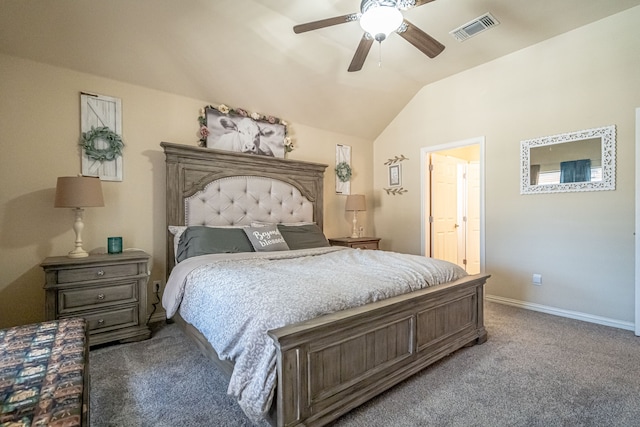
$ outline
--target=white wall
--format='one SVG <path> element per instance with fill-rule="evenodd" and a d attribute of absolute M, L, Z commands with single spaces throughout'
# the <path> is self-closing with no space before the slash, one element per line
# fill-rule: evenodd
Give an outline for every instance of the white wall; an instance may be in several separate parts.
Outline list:
<path fill-rule="evenodd" d="M 634 321 L 634 110 L 640 103 L 640 39 L 637 35 L 637 24 L 640 20 L 640 6 L 424 87 L 374 142 L 374 187 L 377 209 L 374 213 L 376 231 L 384 248 L 411 253 L 420 253 L 420 148 L 482 136 L 486 137 L 486 271 L 492 275 L 487 288 L 488 294 L 515 301 L 522 301 L 614 320 L 624 324 Z M 603 126 L 612 124 L 617 127 L 617 186 L 615 191 L 534 195 L 519 195 L 520 166 L 519 147 L 521 140 Z M 410 191 L 403 196 L 387 196 L 382 189 L 386 184 L 385 159 L 401 153 L 412 159 L 403 163 L 403 184 Z M 543 286 L 531 285 L 531 273 L 543 274 Z M 482 43 L 481 35 L 465 43 Z"/>

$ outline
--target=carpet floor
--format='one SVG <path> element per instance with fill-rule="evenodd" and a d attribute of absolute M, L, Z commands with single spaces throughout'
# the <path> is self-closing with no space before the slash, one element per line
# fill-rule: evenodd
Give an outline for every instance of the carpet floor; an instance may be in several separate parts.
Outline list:
<path fill-rule="evenodd" d="M 461 349 L 335 421 L 334 427 L 422 426 L 640 426 L 640 339 L 631 332 L 492 303 L 486 303 L 485 323 L 490 339 L 484 344 Z M 152 338 L 141 342 L 108 346 L 92 350 L 90 354 L 91 395 L 90 426 L 203 426 L 238 427 L 251 425 L 233 399 L 227 396 L 225 378 L 175 324 L 156 324 Z"/>

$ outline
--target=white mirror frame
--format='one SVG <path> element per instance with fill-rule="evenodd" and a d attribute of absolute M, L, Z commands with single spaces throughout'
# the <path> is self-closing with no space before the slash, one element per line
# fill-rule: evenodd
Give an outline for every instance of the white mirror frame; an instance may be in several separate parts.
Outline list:
<path fill-rule="evenodd" d="M 615 166 L 616 136 L 615 125 L 609 126 L 550 136 L 521 141 L 521 194 L 532 194 L 568 192 L 615 190 Z M 530 149 L 536 147 L 596 138 L 601 138 L 602 162 L 602 181 L 592 182 L 578 182 L 555 184 L 530 185 Z"/>

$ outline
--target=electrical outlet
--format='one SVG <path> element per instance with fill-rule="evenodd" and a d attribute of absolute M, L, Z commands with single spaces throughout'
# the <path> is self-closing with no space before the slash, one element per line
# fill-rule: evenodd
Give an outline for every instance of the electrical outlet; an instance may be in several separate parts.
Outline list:
<path fill-rule="evenodd" d="M 541 286 L 542 284 L 542 276 L 543 275 L 534 273 L 532 277 L 532 284 L 536 285 L 537 286 Z"/>
<path fill-rule="evenodd" d="M 161 282 L 160 280 L 156 280 L 154 281 L 153 282 L 153 289 L 154 293 L 158 293 L 160 290 L 161 286 Z"/>

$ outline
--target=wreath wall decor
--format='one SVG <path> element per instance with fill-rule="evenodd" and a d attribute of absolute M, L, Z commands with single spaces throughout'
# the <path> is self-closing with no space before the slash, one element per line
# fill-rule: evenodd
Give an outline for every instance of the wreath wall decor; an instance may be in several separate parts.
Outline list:
<path fill-rule="evenodd" d="M 80 143 L 85 153 L 90 159 L 101 162 L 114 160 L 117 156 L 121 156 L 124 145 L 121 136 L 112 131 L 109 127 L 105 126 L 95 128 L 92 126 L 90 130 L 81 134 Z M 108 144 L 108 148 L 96 148 L 96 141 L 104 141 Z"/>
<path fill-rule="evenodd" d="M 342 182 L 348 182 L 351 178 L 352 174 L 352 170 L 350 166 L 347 162 L 341 162 L 336 165 L 335 170 L 337 178 Z"/>

